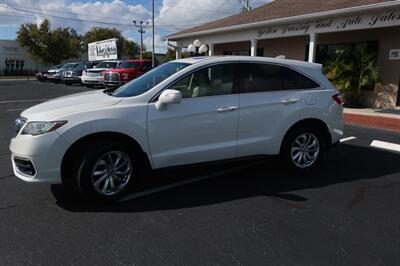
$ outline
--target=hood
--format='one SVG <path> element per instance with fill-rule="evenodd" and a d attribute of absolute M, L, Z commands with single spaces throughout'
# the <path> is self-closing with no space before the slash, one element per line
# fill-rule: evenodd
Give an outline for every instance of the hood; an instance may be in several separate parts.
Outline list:
<path fill-rule="evenodd" d="M 31 121 L 50 121 L 59 120 L 69 115 L 106 107 L 119 103 L 124 98 L 119 98 L 110 96 L 106 94 L 101 90 L 93 91 L 80 93 L 67 96 L 48 101 L 32 107 L 22 112 L 21 115 Z"/>

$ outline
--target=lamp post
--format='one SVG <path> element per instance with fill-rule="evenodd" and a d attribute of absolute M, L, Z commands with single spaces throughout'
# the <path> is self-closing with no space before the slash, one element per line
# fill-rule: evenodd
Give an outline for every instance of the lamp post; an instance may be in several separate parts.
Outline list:
<path fill-rule="evenodd" d="M 201 41 L 196 39 L 193 43 L 188 46 L 188 52 L 189 52 L 193 55 L 198 56 L 203 54 L 207 52 L 208 50 L 208 46 L 206 44 L 202 44 Z"/>
<path fill-rule="evenodd" d="M 152 66 L 154 69 L 155 65 L 155 5 L 154 0 L 152 0 Z"/>
<path fill-rule="evenodd" d="M 143 29 L 147 27 L 148 27 L 149 23 L 150 22 L 146 22 L 145 26 L 143 21 L 141 21 L 138 23 L 134 20 L 133 19 L 134 26 L 140 29 L 137 31 L 140 33 L 141 39 L 141 43 L 140 58 L 142 61 L 143 57 L 143 34 L 147 32 Z"/>

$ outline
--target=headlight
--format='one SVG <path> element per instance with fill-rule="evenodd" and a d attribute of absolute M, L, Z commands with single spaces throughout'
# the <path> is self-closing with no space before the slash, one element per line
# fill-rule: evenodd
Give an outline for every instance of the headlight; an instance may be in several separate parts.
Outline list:
<path fill-rule="evenodd" d="M 82 73 L 83 77 L 84 76 L 86 75 L 86 71 L 84 70 Z"/>
<path fill-rule="evenodd" d="M 39 122 L 28 122 L 24 128 L 21 134 L 24 135 L 31 135 L 35 136 L 40 135 L 51 132 L 59 128 L 68 122 L 66 121 L 55 121 L 47 122 L 41 121 Z"/>

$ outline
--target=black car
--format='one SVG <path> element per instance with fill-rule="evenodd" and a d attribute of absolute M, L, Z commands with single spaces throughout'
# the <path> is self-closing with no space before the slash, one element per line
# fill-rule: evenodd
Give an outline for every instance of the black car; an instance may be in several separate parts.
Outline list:
<path fill-rule="evenodd" d="M 60 69 L 63 65 L 64 64 L 60 64 L 58 65 L 54 65 L 50 67 L 47 71 L 37 73 L 36 75 L 36 79 L 41 82 L 49 81 L 48 80 L 48 76 L 53 76 L 59 68 Z"/>
<path fill-rule="evenodd" d="M 64 71 L 70 70 L 76 66 L 77 65 L 81 63 L 82 62 L 70 62 L 72 63 L 67 63 L 62 66 L 61 68 L 57 69 L 53 75 L 49 75 L 47 76 L 48 80 L 49 80 L 55 83 L 59 83 L 62 82 L 62 79 Z"/>
<path fill-rule="evenodd" d="M 74 83 L 81 83 L 81 79 L 82 73 L 83 71 L 91 68 L 95 65 L 94 64 L 90 62 L 82 62 L 78 63 L 73 67 L 67 70 L 64 70 L 62 73 L 62 81 L 67 85 L 71 85 Z"/>

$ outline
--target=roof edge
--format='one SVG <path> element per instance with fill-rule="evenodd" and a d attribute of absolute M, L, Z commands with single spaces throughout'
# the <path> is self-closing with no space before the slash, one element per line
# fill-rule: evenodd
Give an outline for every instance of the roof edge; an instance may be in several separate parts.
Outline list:
<path fill-rule="evenodd" d="M 393 1 L 375 4 L 364 5 L 347 8 L 337 9 L 333 10 L 307 14 L 276 19 L 264 21 L 242 24 L 226 27 L 216 28 L 208 30 L 187 33 L 185 34 L 175 34 L 169 35 L 162 37 L 162 40 L 176 41 L 180 39 L 201 35 L 232 31 L 251 28 L 260 26 L 264 26 L 281 23 L 285 23 L 292 22 L 298 20 L 315 18 L 333 15 L 354 13 L 355 12 L 366 11 L 381 8 L 400 6 L 400 0 L 395 0 Z"/>

